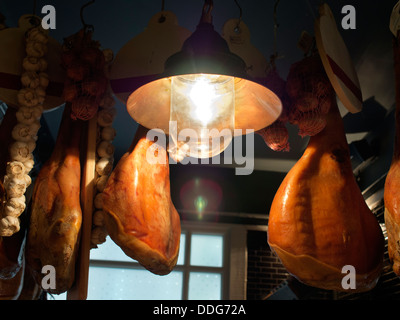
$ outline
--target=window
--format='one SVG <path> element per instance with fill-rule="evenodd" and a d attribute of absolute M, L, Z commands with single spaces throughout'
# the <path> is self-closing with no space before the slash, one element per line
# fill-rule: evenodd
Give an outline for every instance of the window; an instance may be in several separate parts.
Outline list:
<path fill-rule="evenodd" d="M 191 224 L 182 225 L 180 248 L 177 265 L 170 274 L 163 276 L 156 275 L 147 270 L 136 261 L 127 256 L 123 252 L 110 238 L 96 249 L 91 250 L 88 290 L 87 300 L 195 300 L 244 299 L 245 277 L 245 266 L 238 273 L 236 265 L 245 264 L 245 236 L 240 250 L 232 250 L 231 229 L 225 226 L 221 227 Z M 57 299 L 65 299 L 66 294 L 53 297 Z M 233 278 L 236 284 L 230 284 Z M 236 231 L 234 239 L 238 239 Z M 241 257 L 237 256 L 239 251 Z"/>

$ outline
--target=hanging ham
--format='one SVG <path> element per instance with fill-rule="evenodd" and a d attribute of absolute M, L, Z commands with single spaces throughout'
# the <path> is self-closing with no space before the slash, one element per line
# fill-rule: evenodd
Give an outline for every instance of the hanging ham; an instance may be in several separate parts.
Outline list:
<path fill-rule="evenodd" d="M 103 192 L 103 209 L 105 213 L 105 225 L 110 236 L 115 243 L 120 246 L 127 255 L 136 260 L 153 273 L 161 275 L 168 274 L 176 264 L 178 256 L 181 229 L 180 224 L 180 217 L 173 204 L 170 195 L 169 166 L 166 150 L 151 150 L 154 143 L 146 138 L 147 130 L 140 126 L 134 140 L 130 151 L 123 156 L 110 176 Z M 147 156 L 155 152 L 160 161 L 155 163 L 149 162 Z M 161 151 L 166 155 L 160 155 Z"/>
<path fill-rule="evenodd" d="M 385 211 L 384 215 L 386 228 L 388 237 L 388 250 L 389 258 L 392 262 L 393 270 L 400 277 L 400 199 L 399 195 L 400 185 L 400 49 L 399 38 L 393 39 L 394 58 L 396 79 L 395 83 L 396 95 L 396 109 L 395 113 L 396 125 L 394 151 L 391 165 L 385 181 L 384 195 Z"/>
<path fill-rule="evenodd" d="M 352 292 L 360 292 L 372 289 L 376 284 L 380 276 L 383 260 L 384 238 L 380 227 L 375 217 L 366 204 L 354 177 L 342 120 L 336 102 L 332 97 L 331 109 L 326 117 L 326 127 L 318 134 L 312 137 L 303 155 L 287 175 L 278 190 L 271 205 L 268 228 L 268 241 L 270 246 L 277 254 L 288 272 L 304 283 L 319 288 L 331 290 L 344 291 L 349 288 L 342 287 L 342 281 L 347 272 L 342 273 L 342 268 L 347 265 L 355 267 L 355 288 Z"/>
<path fill-rule="evenodd" d="M 29 269 L 33 274 L 38 284 L 40 284 L 43 276 L 42 267 L 46 265 L 54 266 L 56 273 L 56 288 L 47 290 L 48 292 L 58 294 L 65 292 L 72 286 L 75 276 L 75 266 L 82 219 L 82 213 L 80 203 L 80 183 L 81 171 L 79 153 L 79 148 L 82 130 L 84 126 L 82 121 L 71 119 L 71 109 L 68 103 L 65 108 L 56 143 L 55 148 L 50 158 L 42 167 L 35 182 L 32 198 L 32 206 L 27 243 L 26 257 Z"/>

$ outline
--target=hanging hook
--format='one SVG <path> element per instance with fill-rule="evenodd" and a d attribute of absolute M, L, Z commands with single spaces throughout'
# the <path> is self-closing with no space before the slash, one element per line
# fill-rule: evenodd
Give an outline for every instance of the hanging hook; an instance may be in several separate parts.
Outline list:
<path fill-rule="evenodd" d="M 316 19 L 316 15 L 312 6 L 309 0 L 305 0 L 306 4 L 307 5 L 310 12 L 314 20 Z M 320 0 L 319 3 L 320 7 L 324 2 L 323 0 Z"/>
<path fill-rule="evenodd" d="M 166 18 L 164 14 L 163 13 L 165 10 L 165 0 L 162 0 L 161 9 L 161 15 L 159 19 L 158 20 L 159 23 L 161 23 L 165 22 Z"/>
<path fill-rule="evenodd" d="M 6 23 L 5 24 L 6 19 L 4 15 L 0 12 L 0 31 L 6 28 L 7 28 Z"/>
<path fill-rule="evenodd" d="M 240 29 L 239 26 L 242 19 L 242 9 L 240 5 L 237 0 L 234 0 L 235 3 L 239 9 L 239 18 L 236 26 L 234 30 L 237 33 L 239 33 Z"/>
<path fill-rule="evenodd" d="M 30 17 L 29 18 L 29 22 L 32 26 L 36 26 L 40 25 L 41 21 L 36 15 L 37 0 L 33 0 L 32 16 Z"/>
<path fill-rule="evenodd" d="M 95 1 L 96 0 L 92 0 L 82 6 L 80 10 L 80 15 L 81 21 L 84 27 L 85 31 L 89 30 L 89 31 L 93 32 L 94 30 L 94 26 L 92 25 L 86 24 L 83 17 L 83 10 L 88 6 L 94 3 Z"/>
<path fill-rule="evenodd" d="M 33 2 L 33 7 L 32 14 L 35 15 L 36 15 L 37 1 L 35 0 Z"/>
<path fill-rule="evenodd" d="M 201 19 L 202 24 L 203 23 L 212 23 L 212 17 L 211 12 L 213 8 L 213 0 L 205 0 L 203 7 Z"/>
<path fill-rule="evenodd" d="M 277 0 L 274 5 L 273 17 L 274 25 L 273 31 L 274 35 L 273 46 L 273 53 L 271 57 L 271 65 L 274 66 L 275 66 L 275 61 L 278 57 L 277 46 L 277 31 L 279 27 L 279 25 L 277 19 L 277 8 L 280 1 L 281 0 Z"/>

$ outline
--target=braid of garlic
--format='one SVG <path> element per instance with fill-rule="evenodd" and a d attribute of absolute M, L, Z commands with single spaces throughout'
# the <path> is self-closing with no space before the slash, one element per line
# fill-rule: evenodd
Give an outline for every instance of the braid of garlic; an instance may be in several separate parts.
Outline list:
<path fill-rule="evenodd" d="M 96 153 L 96 190 L 94 200 L 94 211 L 92 219 L 93 223 L 91 237 L 91 248 L 97 248 L 98 245 L 104 243 L 108 234 L 104 224 L 104 216 L 102 198 L 102 192 L 113 169 L 114 155 L 115 150 L 112 142 L 116 135 L 116 131 L 112 126 L 112 124 L 116 115 L 115 101 L 112 95 L 110 87 L 109 86 L 100 103 L 100 108 L 97 114 L 98 133 Z M 106 62 L 105 69 L 105 74 L 108 75 L 108 69 L 113 59 L 113 52 L 109 49 L 105 49 L 103 52 Z"/>
<path fill-rule="evenodd" d="M 26 207 L 25 191 L 31 183 L 29 173 L 34 166 L 33 153 L 36 146 L 37 134 L 40 127 L 40 120 L 43 110 L 43 106 L 46 96 L 46 89 L 49 83 L 49 79 L 46 72 L 47 66 L 47 62 L 45 56 L 47 52 L 48 34 L 39 26 L 31 28 L 26 34 L 25 43 L 26 56 L 22 63 L 23 71 L 21 77 L 22 88 L 17 92 L 17 99 L 19 107 L 16 113 L 17 122 L 12 131 L 12 137 L 14 140 L 10 147 L 10 161 L 7 163 L 6 174 L 4 178 L 4 186 L 6 190 L 7 197 L 4 212 L 0 214 L 0 236 L 10 236 L 19 231 L 20 227 L 19 217 Z"/>

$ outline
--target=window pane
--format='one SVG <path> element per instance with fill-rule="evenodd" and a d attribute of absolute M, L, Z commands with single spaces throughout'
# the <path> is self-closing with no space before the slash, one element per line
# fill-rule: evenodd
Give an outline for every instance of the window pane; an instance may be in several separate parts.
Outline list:
<path fill-rule="evenodd" d="M 220 235 L 193 234 L 191 240 L 191 244 L 190 265 L 202 266 L 222 267 L 223 261 L 223 237 L 224 236 Z"/>
<path fill-rule="evenodd" d="M 98 248 L 90 250 L 90 259 L 98 260 L 117 261 L 134 262 L 138 262 L 126 255 L 118 245 L 116 245 L 114 241 L 109 237 L 107 237 L 107 241 L 102 244 L 98 245 Z M 185 234 L 181 234 L 180 246 L 178 260 L 177 264 L 181 266 L 184 262 L 185 244 Z"/>
<path fill-rule="evenodd" d="M 179 254 L 178 258 L 177 265 L 183 265 L 185 260 L 185 250 L 186 238 L 186 234 L 182 233 L 180 239 L 180 243 Z"/>
<path fill-rule="evenodd" d="M 182 299 L 182 293 L 183 273 L 179 271 L 174 271 L 167 275 L 162 277 L 154 274 L 146 270 L 114 268 L 96 267 L 90 267 L 88 291 L 88 300 L 167 300 L 178 300 Z"/>
<path fill-rule="evenodd" d="M 125 261 L 129 262 L 136 261 L 126 255 L 118 245 L 116 245 L 114 241 L 108 236 L 105 242 L 99 245 L 98 244 L 98 248 L 90 250 L 90 259 L 100 260 L 117 261 Z"/>
<path fill-rule="evenodd" d="M 47 293 L 47 300 L 51 301 L 52 300 L 66 300 L 67 298 L 67 292 L 66 292 L 59 294 L 59 295 Z"/>
<path fill-rule="evenodd" d="M 194 272 L 190 272 L 189 279 L 189 293 L 188 298 L 191 300 L 221 300 L 221 274 L 217 273 Z"/>

